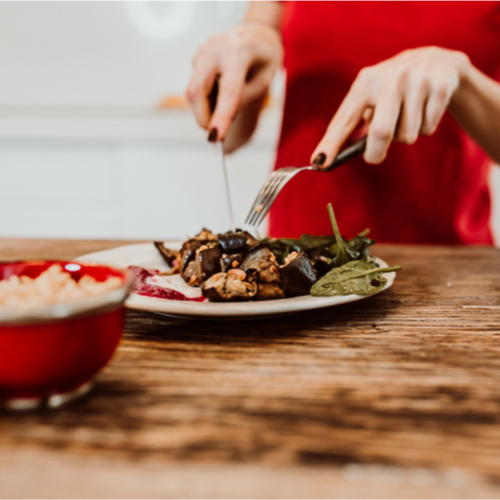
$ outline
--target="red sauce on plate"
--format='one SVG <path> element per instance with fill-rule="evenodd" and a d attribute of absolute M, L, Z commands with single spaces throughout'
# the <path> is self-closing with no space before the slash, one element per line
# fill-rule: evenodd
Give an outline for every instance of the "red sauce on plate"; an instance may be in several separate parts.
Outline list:
<path fill-rule="evenodd" d="M 155 276 L 157 272 L 145 269 L 138 266 L 129 266 L 128 268 L 133 274 L 133 293 L 148 297 L 171 300 L 192 301 L 201 302 L 206 299 L 203 297 L 190 298 L 175 290 L 166 288 L 151 284 L 145 282 L 147 278 Z"/>

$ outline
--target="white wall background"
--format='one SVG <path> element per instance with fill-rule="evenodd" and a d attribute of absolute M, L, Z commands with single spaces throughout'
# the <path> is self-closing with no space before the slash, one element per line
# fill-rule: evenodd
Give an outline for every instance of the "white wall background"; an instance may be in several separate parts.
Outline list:
<path fill-rule="evenodd" d="M 0 105 L 15 106 L 88 106 L 137 108 L 153 108 L 165 94 L 183 94 L 190 77 L 191 61 L 198 47 L 212 34 L 226 30 L 241 20 L 245 14 L 247 2 L 235 1 L 109 2 L 104 1 L 92 2 L 14 2 L 0 2 L 0 66 L 2 73 L 0 80 Z"/>
<path fill-rule="evenodd" d="M 167 96 L 182 96 L 191 74 L 191 61 L 198 47 L 212 34 L 226 30 L 241 20 L 247 7 L 245 1 L 159 2 L 0 2 L 0 237 L 180 238 L 198 231 L 203 225 L 221 232 L 229 227 L 219 155 L 186 109 L 158 110 L 158 104 Z M 265 112 L 251 145 L 227 159 L 237 226 L 241 225 L 254 198 L 272 166 L 280 121 L 281 76 L 275 83 L 273 90 L 275 106 Z M 495 197 L 495 228 L 499 227 L 500 205 Z M 500 174 L 494 172 L 495 193 L 500 191 Z"/>

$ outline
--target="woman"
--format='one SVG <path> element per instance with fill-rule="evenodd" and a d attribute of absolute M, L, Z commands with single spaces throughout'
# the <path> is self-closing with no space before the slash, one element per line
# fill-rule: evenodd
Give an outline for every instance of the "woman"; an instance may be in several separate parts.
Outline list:
<path fill-rule="evenodd" d="M 491 202 L 488 181 L 492 159 L 500 163 L 500 86 L 495 80 L 500 69 L 500 8 L 497 2 L 253 2 L 250 6 L 245 23 L 210 39 L 195 56 L 193 74 L 187 93 L 199 124 L 209 132 L 209 141 L 225 140 L 225 147 L 230 152 L 249 140 L 272 78 L 283 59 L 287 74 L 286 99 L 276 167 L 301 166 L 311 162 L 319 170 L 328 165 L 352 134 L 363 124 L 368 136 L 365 155 L 331 173 L 306 172 L 293 179 L 283 190 L 270 213 L 270 235 L 296 237 L 302 233 L 323 234 L 331 232 L 325 208 L 328 201 L 333 204 L 341 230 L 349 237 L 369 226 L 377 241 L 455 244 L 493 244 L 490 223 Z M 208 96 L 218 75 L 220 79 L 218 104 L 212 116 L 209 111 Z"/>

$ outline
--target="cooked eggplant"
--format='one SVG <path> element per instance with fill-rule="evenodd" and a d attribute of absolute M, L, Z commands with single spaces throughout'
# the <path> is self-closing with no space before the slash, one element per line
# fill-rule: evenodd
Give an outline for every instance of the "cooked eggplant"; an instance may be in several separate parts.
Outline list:
<path fill-rule="evenodd" d="M 205 245 L 196 250 L 196 255 L 195 260 L 197 268 L 197 274 L 200 280 L 204 281 L 213 275 L 221 271 L 221 264 L 222 250 L 221 245 L 216 244 L 215 246 L 209 247 Z"/>
<path fill-rule="evenodd" d="M 258 273 L 258 281 L 267 283 L 276 282 L 281 283 L 281 277 L 278 268 L 278 264 L 274 255 L 268 247 L 264 245 L 260 245 L 255 248 L 246 255 L 240 267 L 244 270 L 256 270 Z"/>
<path fill-rule="evenodd" d="M 247 244 L 247 237 L 241 232 L 236 232 L 234 233 L 229 233 L 222 235 L 218 235 L 218 240 L 225 254 L 241 253 L 246 251 L 250 248 Z"/>
<path fill-rule="evenodd" d="M 317 281 L 318 277 L 316 272 L 311 262 L 303 250 L 299 252 L 292 252 L 285 261 L 285 265 L 280 267 L 281 276 L 285 293 L 287 297 L 295 296 L 308 295 L 312 285 Z"/>
<path fill-rule="evenodd" d="M 279 282 L 273 282 L 269 283 L 261 282 L 258 285 L 258 289 L 256 297 L 257 300 L 269 300 L 281 298 L 285 298 L 285 293 Z"/>
<path fill-rule="evenodd" d="M 235 254 L 223 254 L 221 260 L 221 268 L 222 272 L 226 272 L 232 269 L 239 267 L 243 260 L 243 253 L 237 253 Z"/>
<path fill-rule="evenodd" d="M 191 286 L 195 286 L 200 284 L 200 280 L 197 271 L 197 265 L 194 259 L 190 262 L 189 262 L 185 269 L 181 271 L 181 276 L 187 284 Z"/>
<path fill-rule="evenodd" d="M 282 282 L 276 258 L 272 251 L 266 245 L 260 245 L 247 254 L 240 266 L 241 269 L 247 271 L 248 275 L 257 280 L 258 284 L 258 291 L 256 297 L 259 300 L 267 300 L 279 298 L 283 298 L 285 294 L 282 286 Z"/>
<path fill-rule="evenodd" d="M 196 255 L 196 251 L 203 245 L 211 246 L 217 242 L 217 236 L 213 233 L 205 228 L 204 228 L 194 237 L 189 239 L 183 243 L 182 247 L 180 252 L 182 265 L 181 266 L 181 272 L 185 271 L 190 262 L 194 260 Z"/>
<path fill-rule="evenodd" d="M 241 231 L 241 234 L 245 235 L 247 239 L 247 243 L 248 247 L 252 249 L 256 247 L 260 244 L 258 240 L 253 237 L 248 231 Z"/>
<path fill-rule="evenodd" d="M 203 242 L 194 239 L 190 239 L 183 244 L 181 251 L 182 264 L 181 267 L 181 272 L 185 271 L 190 262 L 194 261 L 196 255 L 196 251 L 202 246 L 203 246 Z"/>
<path fill-rule="evenodd" d="M 252 279 L 248 279 L 245 272 L 240 270 L 234 270 L 227 273 L 218 273 L 213 275 L 200 286 L 204 297 L 211 301 L 219 302 L 236 301 L 244 301 L 249 300 L 256 296 L 258 287 L 256 282 Z"/>
<path fill-rule="evenodd" d="M 324 275 L 332 268 L 333 264 L 333 260 L 323 255 L 317 254 L 312 255 L 312 263 L 315 270 L 317 274 L 318 278 Z"/>
<path fill-rule="evenodd" d="M 157 249 L 164 260 L 170 267 L 174 267 L 174 261 L 180 261 L 180 250 L 172 250 L 164 246 L 164 243 L 162 242 L 155 241 L 154 244 Z"/>
<path fill-rule="evenodd" d="M 228 233 L 223 234 L 218 236 L 218 240 L 222 246 L 223 252 L 227 254 L 242 253 L 247 251 L 259 245 L 259 242 L 248 233 L 249 232 L 237 230 L 236 232 Z"/>

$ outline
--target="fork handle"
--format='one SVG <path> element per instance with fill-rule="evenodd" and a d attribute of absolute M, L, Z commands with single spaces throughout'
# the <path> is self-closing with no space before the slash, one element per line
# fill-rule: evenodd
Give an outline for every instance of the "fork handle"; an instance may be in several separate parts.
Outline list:
<path fill-rule="evenodd" d="M 356 156 L 364 152 L 366 147 L 367 136 L 362 138 L 351 145 L 344 149 L 336 156 L 331 164 L 327 168 L 319 170 L 324 172 L 328 172 L 338 167 L 344 163 L 350 160 Z"/>

